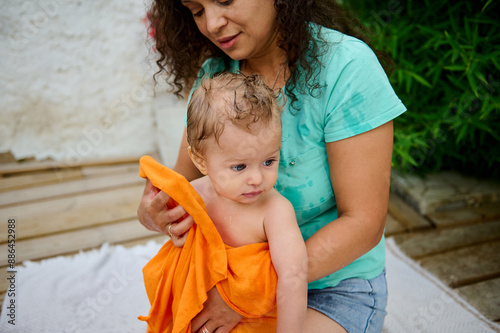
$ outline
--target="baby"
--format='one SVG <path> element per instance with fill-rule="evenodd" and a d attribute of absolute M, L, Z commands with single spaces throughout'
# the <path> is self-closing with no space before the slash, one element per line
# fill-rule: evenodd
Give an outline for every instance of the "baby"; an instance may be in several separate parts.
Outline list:
<path fill-rule="evenodd" d="M 301 332 L 305 318 L 307 303 L 307 255 L 305 245 L 296 221 L 294 210 L 290 202 L 273 188 L 277 179 L 281 142 L 281 132 L 280 107 L 273 92 L 256 76 L 247 76 L 231 73 L 224 73 L 207 80 L 203 80 L 192 96 L 188 106 L 187 125 L 188 152 L 193 162 L 205 177 L 190 182 L 203 199 L 210 217 L 226 245 L 237 247 L 255 243 L 268 242 L 273 265 L 278 276 L 277 291 L 277 332 Z M 207 331 L 214 331 L 217 327 L 203 327 Z"/>
<path fill-rule="evenodd" d="M 225 72 L 211 79 L 204 79 L 194 92 L 188 106 L 187 135 L 189 145 L 188 152 L 194 164 L 204 176 L 189 183 L 183 176 L 163 166 L 150 157 L 141 158 L 141 176 L 150 179 L 154 186 L 171 196 L 170 205 L 181 204 L 196 222 L 188 233 L 183 247 L 177 247 L 170 241 L 163 245 L 159 252 L 143 269 L 146 290 L 151 304 L 149 315 L 138 317 L 148 323 L 148 332 L 190 332 L 194 330 L 204 333 L 216 332 L 220 328 L 210 321 L 191 327 L 202 309 L 209 291 L 217 292 L 228 305 L 244 317 L 232 331 L 237 333 L 258 332 L 302 332 L 307 308 L 307 256 L 305 244 L 299 230 L 291 203 L 273 188 L 278 176 L 281 140 L 280 108 L 272 91 L 257 77 Z"/>

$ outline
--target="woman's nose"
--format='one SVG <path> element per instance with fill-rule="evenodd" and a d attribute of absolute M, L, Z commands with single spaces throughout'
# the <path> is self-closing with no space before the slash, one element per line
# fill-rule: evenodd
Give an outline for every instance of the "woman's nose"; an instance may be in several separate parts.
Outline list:
<path fill-rule="evenodd" d="M 221 8 L 212 8 L 208 9 L 207 7 L 206 14 L 206 27 L 208 32 L 212 34 L 215 34 L 219 32 L 221 28 L 227 24 L 227 21 Z"/>

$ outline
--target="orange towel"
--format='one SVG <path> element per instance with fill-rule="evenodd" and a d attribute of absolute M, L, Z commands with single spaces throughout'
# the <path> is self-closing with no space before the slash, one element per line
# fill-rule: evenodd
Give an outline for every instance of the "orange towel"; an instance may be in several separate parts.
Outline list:
<path fill-rule="evenodd" d="M 236 311 L 245 317 L 231 332 L 275 332 L 276 324 L 276 296 L 277 276 L 271 261 L 268 243 L 252 244 L 235 248 L 225 245 L 217 230 L 208 215 L 203 201 L 196 191 L 184 177 L 159 163 L 149 156 L 143 156 L 140 161 L 141 166 L 140 173 L 141 177 L 150 179 L 153 185 L 165 192 L 191 215 L 195 222 L 188 234 L 185 244 L 182 248 L 177 248 L 169 240 L 143 269 L 146 291 L 151 304 L 149 315 L 138 317 L 148 323 L 148 332 L 191 332 L 191 321 L 202 309 L 209 290 L 216 286 L 223 299 Z"/>

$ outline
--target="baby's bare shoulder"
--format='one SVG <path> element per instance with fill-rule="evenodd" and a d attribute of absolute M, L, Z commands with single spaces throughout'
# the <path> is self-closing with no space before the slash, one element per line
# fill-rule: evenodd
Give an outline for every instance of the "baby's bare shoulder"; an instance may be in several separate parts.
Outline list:
<path fill-rule="evenodd" d="M 200 196 L 201 196 L 206 204 L 207 200 L 211 197 L 206 193 L 211 193 L 211 183 L 209 180 L 208 176 L 205 176 L 194 180 L 190 182 L 193 187 Z"/>
<path fill-rule="evenodd" d="M 266 206 L 266 210 L 268 210 L 272 212 L 274 211 L 278 211 L 285 210 L 292 211 L 294 210 L 292 205 L 291 202 L 275 189 L 273 188 L 269 193 L 268 197 L 265 204 Z"/>

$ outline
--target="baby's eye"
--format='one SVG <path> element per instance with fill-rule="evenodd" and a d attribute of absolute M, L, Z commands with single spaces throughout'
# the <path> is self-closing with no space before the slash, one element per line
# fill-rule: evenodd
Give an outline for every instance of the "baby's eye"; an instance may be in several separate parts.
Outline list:
<path fill-rule="evenodd" d="M 270 166 L 276 161 L 273 159 L 268 159 L 270 160 L 266 160 L 263 164 L 266 166 Z"/>
<path fill-rule="evenodd" d="M 243 164 L 239 164 L 241 165 L 237 165 L 232 167 L 231 166 L 232 170 L 237 171 L 241 171 L 245 169 L 247 167 Z"/>

